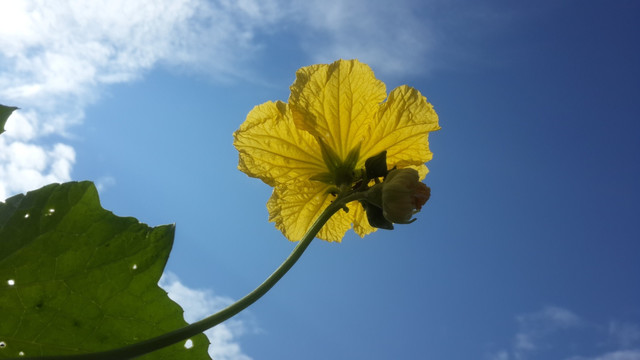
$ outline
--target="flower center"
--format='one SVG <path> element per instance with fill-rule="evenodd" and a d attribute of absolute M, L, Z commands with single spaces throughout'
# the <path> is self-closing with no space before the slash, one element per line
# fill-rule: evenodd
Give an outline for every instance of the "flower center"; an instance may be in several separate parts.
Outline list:
<path fill-rule="evenodd" d="M 359 171 L 356 170 L 356 165 L 359 159 L 360 145 L 357 146 L 348 153 L 345 159 L 341 159 L 336 152 L 324 143 L 323 141 L 319 140 L 319 142 L 324 162 L 328 171 L 315 175 L 311 179 L 333 185 L 339 188 L 350 187 L 357 181 L 360 180 L 358 174 L 362 174 L 363 170 Z"/>

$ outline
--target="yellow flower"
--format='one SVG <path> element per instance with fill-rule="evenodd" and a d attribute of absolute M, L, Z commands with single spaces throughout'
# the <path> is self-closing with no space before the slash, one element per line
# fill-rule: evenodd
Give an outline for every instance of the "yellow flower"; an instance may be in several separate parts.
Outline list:
<path fill-rule="evenodd" d="M 428 133 L 439 129 L 438 118 L 432 106 L 415 88 L 400 86 L 387 95 L 384 83 L 376 79 L 370 67 L 356 60 L 339 60 L 331 64 L 312 65 L 298 70 L 291 91 L 288 104 L 280 101 L 263 103 L 251 110 L 245 121 L 234 134 L 234 144 L 239 152 L 239 169 L 252 177 L 259 178 L 275 189 L 267 204 L 269 218 L 288 239 L 294 241 L 300 240 L 315 220 L 330 203 L 338 192 L 355 187 L 365 172 L 365 161 L 385 151 L 388 168 L 415 168 L 422 180 L 428 171 L 424 163 L 433 158 L 428 143 Z M 359 202 L 348 203 L 349 211 L 336 213 L 316 236 L 327 241 L 340 241 L 351 226 L 358 235 L 363 236 L 376 230 L 368 222 L 366 213 Z"/>

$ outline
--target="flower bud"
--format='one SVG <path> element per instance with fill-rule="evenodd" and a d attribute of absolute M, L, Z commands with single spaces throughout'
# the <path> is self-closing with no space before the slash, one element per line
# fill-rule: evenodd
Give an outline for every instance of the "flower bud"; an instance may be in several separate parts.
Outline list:
<path fill-rule="evenodd" d="M 382 208 L 384 218 L 393 223 L 406 224 L 413 222 L 412 216 L 421 210 L 422 206 L 426 203 L 430 196 L 430 189 L 424 183 L 420 182 L 418 171 L 409 168 L 391 170 L 383 182 L 382 193 Z"/>

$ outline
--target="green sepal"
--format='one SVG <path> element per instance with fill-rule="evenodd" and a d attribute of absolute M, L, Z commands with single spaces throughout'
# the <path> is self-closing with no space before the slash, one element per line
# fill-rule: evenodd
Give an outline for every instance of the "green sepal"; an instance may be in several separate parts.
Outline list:
<path fill-rule="evenodd" d="M 386 150 L 382 152 L 369 158 L 365 162 L 365 166 L 367 179 L 373 179 L 386 176 L 388 172 L 387 167 L 387 163 L 386 156 L 387 152 Z"/>
<path fill-rule="evenodd" d="M 329 172 L 320 174 L 313 177 L 310 179 L 320 181 L 337 186 L 346 185 L 351 185 L 355 180 L 355 168 L 359 158 L 360 145 L 357 146 L 348 153 L 344 161 L 340 158 L 336 152 L 328 146 L 321 140 L 318 141 L 321 149 L 323 159 Z"/>
<path fill-rule="evenodd" d="M 342 164 L 342 162 L 336 152 L 328 146 L 322 140 L 318 140 L 321 150 L 323 159 L 327 167 L 331 173 L 334 173 L 337 168 Z"/>
<path fill-rule="evenodd" d="M 368 221 L 370 226 L 387 230 L 394 230 L 393 223 L 392 223 L 383 216 L 383 212 L 381 208 L 366 201 L 360 201 L 366 213 Z"/>
<path fill-rule="evenodd" d="M 322 182 L 328 184 L 333 184 L 334 182 L 334 177 L 331 173 L 327 172 L 322 172 L 324 173 L 317 174 L 309 178 L 311 179 L 309 180 Z"/>
<path fill-rule="evenodd" d="M 1 134 L 5 131 L 4 127 L 6 123 L 7 120 L 12 113 L 14 111 L 19 108 L 15 107 L 11 107 L 2 105 L 0 105 L 0 134 Z"/>
<path fill-rule="evenodd" d="M 349 152 L 346 158 L 343 163 L 343 166 L 350 169 L 355 169 L 357 163 L 360 155 L 360 150 L 361 144 L 359 144 Z"/>
<path fill-rule="evenodd" d="M 384 184 L 377 184 L 366 191 L 366 198 L 360 201 L 366 213 L 369 224 L 373 227 L 389 230 L 394 230 L 393 223 L 386 219 L 383 214 L 382 205 L 382 191 Z"/>

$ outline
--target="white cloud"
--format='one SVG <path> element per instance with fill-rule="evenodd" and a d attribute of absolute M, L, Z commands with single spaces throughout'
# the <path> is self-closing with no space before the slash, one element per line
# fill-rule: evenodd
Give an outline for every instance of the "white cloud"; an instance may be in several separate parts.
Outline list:
<path fill-rule="evenodd" d="M 634 324 L 630 323 L 615 321 L 611 321 L 608 328 L 610 337 L 612 342 L 617 345 L 624 348 L 628 348 L 632 347 L 636 345 L 640 345 L 640 327 Z"/>
<path fill-rule="evenodd" d="M 503 350 L 502 350 L 488 356 L 487 358 L 490 360 L 509 360 L 509 355 L 507 351 Z"/>
<path fill-rule="evenodd" d="M 114 177 L 110 176 L 103 176 L 95 180 L 95 184 L 98 191 L 101 194 L 105 192 L 107 188 L 114 186 L 116 184 L 116 180 Z"/>
<path fill-rule="evenodd" d="M 258 16 L 269 11 L 256 1 L 233 2 L 229 1 L 212 2 L 201 0 L 164 0 L 160 1 L 128 0 L 94 1 L 70 0 L 3 2 L 0 20 L 0 46 L 5 62 L 11 66 L 11 71 L 4 71 L 0 81 L 3 96 L 9 98 L 49 99 L 68 95 L 84 97 L 97 85 L 128 81 L 137 78 L 160 62 L 183 66 L 214 67 L 209 70 L 214 75 L 223 76 L 239 72 L 238 60 L 252 54 L 242 55 L 255 46 L 252 42 L 255 29 L 268 23 L 274 16 Z"/>
<path fill-rule="evenodd" d="M 636 324 L 629 322 L 610 321 L 607 325 L 596 324 L 580 317 L 568 309 L 555 306 L 547 306 L 538 311 L 515 316 L 518 328 L 511 342 L 511 346 L 488 353 L 486 359 L 497 360 L 524 360 L 534 358 L 549 358 L 573 360 L 640 360 L 640 327 Z"/>
<path fill-rule="evenodd" d="M 557 331 L 579 326 L 582 322 L 580 318 L 569 310 L 553 306 L 548 306 L 537 312 L 520 315 L 516 317 L 519 327 L 519 332 L 515 335 L 514 346 L 514 355 L 516 359 L 524 359 L 528 353 L 537 350 L 542 346 L 546 346 L 546 341 L 548 337 Z"/>
<path fill-rule="evenodd" d="M 45 147 L 18 141 L 8 142 L 0 137 L 0 199 L 4 199 L 13 194 L 29 189 L 33 189 L 46 184 L 70 179 L 71 168 L 75 160 L 75 151 L 70 146 L 60 143 Z"/>
<path fill-rule="evenodd" d="M 216 312 L 233 303 L 232 298 L 214 295 L 211 291 L 207 290 L 192 289 L 183 285 L 175 274 L 168 272 L 163 274 L 160 280 L 159 285 L 168 292 L 169 297 L 183 307 L 185 320 L 190 323 L 201 319 Z M 209 353 L 213 359 L 220 360 L 251 360 L 250 357 L 243 353 L 237 338 L 246 332 L 245 325 L 243 321 L 235 319 L 231 319 L 205 332 L 211 343 L 209 349 Z"/>
<path fill-rule="evenodd" d="M 496 360 L 523 360 L 527 359 L 534 354 L 539 354 L 554 348 L 551 339 L 558 337 L 559 332 L 566 331 L 584 326 L 584 321 L 578 316 L 569 310 L 555 306 L 547 306 L 538 311 L 530 313 L 522 314 L 515 317 L 518 325 L 518 330 L 514 336 L 512 343 L 509 349 L 502 349 L 487 356 L 489 359 Z"/>
<path fill-rule="evenodd" d="M 310 29 L 304 33 L 303 47 L 311 56 L 314 62 L 330 62 L 338 58 L 358 58 L 382 73 L 389 74 L 416 74 L 423 73 L 430 68 L 429 52 L 434 45 L 434 34 L 424 16 L 420 18 L 415 15 L 410 3 L 405 1 L 396 1 L 391 7 L 388 1 L 355 0 L 351 1 L 331 0 L 311 0 L 297 3 L 299 14 Z"/>
<path fill-rule="evenodd" d="M 550 329 L 571 327 L 580 325 L 581 319 L 574 313 L 566 309 L 554 306 L 548 306 L 537 312 L 517 316 L 518 322 L 525 328 L 546 328 Z"/>
<path fill-rule="evenodd" d="M 616 351 L 607 353 L 593 357 L 572 357 L 566 360 L 640 360 L 640 348 L 635 350 L 628 350 Z"/>

